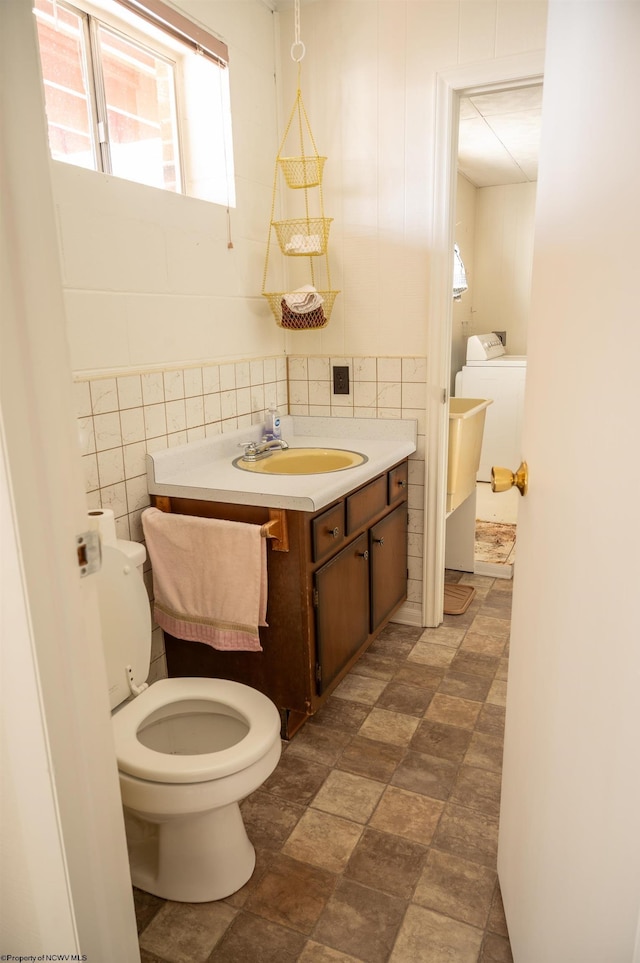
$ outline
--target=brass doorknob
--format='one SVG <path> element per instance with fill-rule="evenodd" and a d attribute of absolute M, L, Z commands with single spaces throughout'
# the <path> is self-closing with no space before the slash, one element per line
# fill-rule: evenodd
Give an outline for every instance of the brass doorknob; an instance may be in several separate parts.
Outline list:
<path fill-rule="evenodd" d="M 515 473 L 508 469 L 500 467 L 492 467 L 491 472 L 491 488 L 493 492 L 498 493 L 504 492 L 515 486 L 520 492 L 522 496 L 526 495 L 528 490 L 528 467 L 526 462 L 522 462 Z"/>

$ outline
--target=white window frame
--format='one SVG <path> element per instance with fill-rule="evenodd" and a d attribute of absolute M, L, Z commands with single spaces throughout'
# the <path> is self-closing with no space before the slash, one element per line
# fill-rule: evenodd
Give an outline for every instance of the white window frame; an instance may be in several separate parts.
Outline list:
<path fill-rule="evenodd" d="M 111 143 L 108 131 L 108 122 L 106 114 L 106 99 L 103 82 L 103 69 L 101 60 L 99 39 L 97 35 L 100 25 L 116 36 L 146 52 L 170 66 L 173 78 L 173 105 L 175 137 L 176 193 L 184 193 L 183 156 L 179 118 L 179 95 L 178 91 L 180 71 L 178 62 L 156 47 L 142 41 L 136 37 L 109 23 L 89 14 L 90 20 L 91 44 L 90 51 L 94 73 L 98 109 L 102 108 L 104 114 L 102 122 L 104 126 L 105 140 L 100 140 L 100 148 L 104 153 L 103 165 L 111 171 Z"/>
<path fill-rule="evenodd" d="M 191 50 L 177 39 L 183 31 L 170 28 L 168 33 L 157 18 L 154 25 L 155 8 L 167 8 L 160 0 L 56 0 L 64 7 L 81 18 L 84 26 L 88 65 L 88 83 L 89 107 L 94 139 L 93 150 L 97 171 L 110 174 L 109 146 L 104 142 L 97 105 L 100 97 L 105 108 L 104 91 L 98 88 L 103 85 L 96 34 L 99 24 L 171 65 L 173 74 L 176 121 L 176 190 L 160 188 L 220 204 L 228 208 L 236 205 L 228 71 L 228 55 L 226 45 L 194 24 L 190 24 L 190 32 L 195 39 L 190 41 Z M 208 163 L 201 153 L 202 139 L 201 130 L 210 121 L 210 110 L 203 125 L 198 117 L 185 75 L 190 58 L 195 59 L 195 51 L 206 55 L 201 59 L 212 63 L 212 69 L 218 70 L 219 94 L 212 90 L 212 96 L 220 97 L 221 129 L 216 131 L 221 147 L 217 160 L 218 180 L 214 186 L 203 184 L 197 172 Z M 144 10 L 147 6 L 151 12 L 148 23 L 145 17 Z M 175 14 L 184 23 L 189 23 L 181 15 Z M 212 170 L 216 165 L 216 159 L 211 159 Z M 106 110 L 104 124 L 107 133 Z"/>

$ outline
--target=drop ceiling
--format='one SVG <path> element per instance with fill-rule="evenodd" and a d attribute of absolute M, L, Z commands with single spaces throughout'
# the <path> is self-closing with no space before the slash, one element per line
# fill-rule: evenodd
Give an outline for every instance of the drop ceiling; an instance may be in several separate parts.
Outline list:
<path fill-rule="evenodd" d="M 482 93 L 461 98 L 458 155 L 458 171 L 477 187 L 486 187 L 537 181 L 538 158 L 542 104 L 542 84 L 496 92 Z"/>

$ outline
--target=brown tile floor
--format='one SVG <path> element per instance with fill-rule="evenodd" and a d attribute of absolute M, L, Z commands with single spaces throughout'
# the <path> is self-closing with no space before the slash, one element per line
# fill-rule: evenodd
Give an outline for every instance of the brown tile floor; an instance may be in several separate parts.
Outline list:
<path fill-rule="evenodd" d="M 447 616 L 440 628 L 423 630 L 390 623 L 320 711 L 285 747 L 278 767 L 263 787 L 241 804 L 247 829 L 257 851 L 257 871 L 242 890 L 220 903 L 178 904 L 135 891 L 143 963 L 358 963 L 510 963 L 512 959 L 496 874 L 496 857 L 507 662 L 512 581 L 465 575 L 462 581 L 476 585 L 476 596 L 464 616 Z M 460 573 L 447 573 L 447 581 L 457 581 Z"/>

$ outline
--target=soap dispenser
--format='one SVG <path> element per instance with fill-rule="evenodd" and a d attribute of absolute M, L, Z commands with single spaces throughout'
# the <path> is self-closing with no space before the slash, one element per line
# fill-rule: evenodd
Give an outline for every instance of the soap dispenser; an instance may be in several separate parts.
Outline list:
<path fill-rule="evenodd" d="M 269 440 L 281 439 L 281 434 L 280 415 L 275 405 L 271 405 L 265 421 L 265 438 Z"/>

